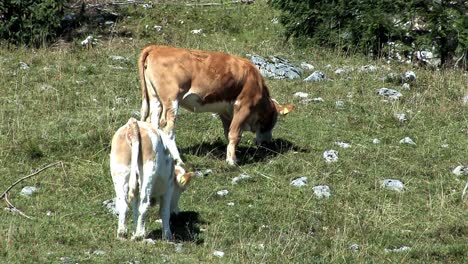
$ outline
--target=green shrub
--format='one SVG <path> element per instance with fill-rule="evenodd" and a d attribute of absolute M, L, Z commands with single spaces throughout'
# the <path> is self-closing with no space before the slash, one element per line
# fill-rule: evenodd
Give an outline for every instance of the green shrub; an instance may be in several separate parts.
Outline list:
<path fill-rule="evenodd" d="M 57 35 L 60 28 L 61 22 L 64 12 L 64 6 L 69 0 L 2 0 L 0 3 L 0 38 L 5 40 L 10 43 L 15 44 L 24 44 L 30 46 L 40 46 L 54 39 Z"/>
<path fill-rule="evenodd" d="M 450 65 L 455 63 L 455 58 L 464 59 L 463 65 L 466 65 L 466 57 L 468 49 L 468 1 L 430 0 L 376 0 L 372 1 L 352 0 L 311 0 L 307 1 L 299 0 L 270 0 L 273 6 L 283 11 L 281 22 L 286 26 L 286 37 L 302 38 L 307 37 L 320 45 L 343 49 L 347 51 L 357 51 L 376 56 L 387 55 L 385 48 L 390 44 L 399 43 L 405 46 L 401 49 L 406 51 L 405 57 L 411 59 L 417 51 L 430 51 L 435 53 L 442 65 Z"/>

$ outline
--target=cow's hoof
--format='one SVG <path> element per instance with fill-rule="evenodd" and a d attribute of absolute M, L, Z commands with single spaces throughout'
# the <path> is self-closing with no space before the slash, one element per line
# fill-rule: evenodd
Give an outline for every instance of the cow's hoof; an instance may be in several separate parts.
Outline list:
<path fill-rule="evenodd" d="M 235 161 L 236 160 L 231 159 L 227 158 L 229 159 L 226 159 L 227 164 L 231 166 L 236 166 L 237 165 Z"/>
<path fill-rule="evenodd" d="M 144 237 L 142 234 L 134 234 L 131 239 L 133 241 L 142 241 Z"/>

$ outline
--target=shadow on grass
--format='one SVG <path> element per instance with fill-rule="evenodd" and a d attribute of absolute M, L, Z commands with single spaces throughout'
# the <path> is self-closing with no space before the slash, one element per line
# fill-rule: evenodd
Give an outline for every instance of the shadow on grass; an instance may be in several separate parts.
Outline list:
<path fill-rule="evenodd" d="M 174 236 L 175 241 L 182 242 L 192 242 L 198 245 L 203 244 L 204 240 L 199 236 L 200 232 L 199 224 L 203 224 L 205 223 L 197 212 L 189 211 L 181 212 L 177 215 L 171 215 L 170 223 L 170 227 L 172 232 Z M 155 240 L 161 240 L 162 234 L 162 229 L 157 230 L 152 230 L 147 237 Z"/>
<path fill-rule="evenodd" d="M 290 151 L 303 152 L 309 152 L 309 150 L 305 148 L 297 146 L 293 143 L 287 140 L 279 138 L 275 138 L 271 142 L 260 145 L 244 146 L 238 146 L 236 149 L 236 154 L 238 161 L 238 165 L 240 165 L 266 161 L 279 155 L 281 155 Z M 220 139 L 210 143 L 206 142 L 180 149 L 181 153 L 199 156 L 212 156 L 218 159 L 226 159 L 226 152 L 227 144 Z"/>

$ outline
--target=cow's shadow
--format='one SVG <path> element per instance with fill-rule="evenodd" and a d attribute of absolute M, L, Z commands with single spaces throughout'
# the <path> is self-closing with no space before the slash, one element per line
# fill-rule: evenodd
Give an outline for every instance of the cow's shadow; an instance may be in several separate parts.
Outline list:
<path fill-rule="evenodd" d="M 291 142 L 287 140 L 279 138 L 275 138 L 271 142 L 260 145 L 249 145 L 251 146 L 241 145 L 237 146 L 236 151 L 237 160 L 238 165 L 267 161 L 272 158 L 290 151 L 303 152 L 308 152 L 309 150 L 305 148 L 297 146 Z M 207 142 L 179 149 L 183 155 L 207 156 L 211 156 L 217 159 L 226 159 L 226 153 L 227 143 L 220 139 L 214 142 Z"/>
<path fill-rule="evenodd" d="M 199 225 L 205 223 L 197 212 L 189 211 L 181 212 L 177 215 L 171 215 L 170 222 L 170 227 L 174 237 L 174 241 L 185 242 L 191 242 L 197 244 L 201 244 L 205 241 L 200 236 L 200 230 Z M 147 237 L 155 240 L 160 240 L 162 236 L 162 229 L 152 230 Z"/>

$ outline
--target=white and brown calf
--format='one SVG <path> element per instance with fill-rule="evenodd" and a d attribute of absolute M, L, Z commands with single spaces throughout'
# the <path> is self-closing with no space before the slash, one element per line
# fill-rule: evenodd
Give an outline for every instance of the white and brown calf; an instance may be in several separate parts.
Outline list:
<path fill-rule="evenodd" d="M 185 189 L 191 178 L 192 173 L 188 173 L 178 164 L 182 164 L 175 142 L 161 131 L 154 128 L 148 123 L 138 121 L 131 117 L 127 124 L 118 129 L 112 140 L 110 159 L 110 168 L 116 194 L 116 208 L 119 214 L 117 234 L 118 238 L 125 238 L 127 234 L 126 215 L 130 203 L 133 199 L 133 219 L 136 226 L 132 239 L 142 239 L 145 234 L 145 218 L 152 198 L 159 202 L 159 211 L 163 226 L 162 233 L 164 239 L 172 239 L 172 234 L 169 226 L 170 214 L 179 212 L 178 201 L 181 194 Z"/>

